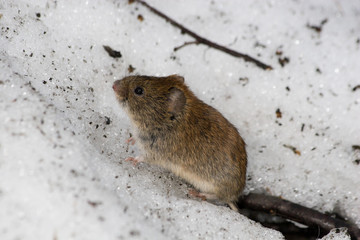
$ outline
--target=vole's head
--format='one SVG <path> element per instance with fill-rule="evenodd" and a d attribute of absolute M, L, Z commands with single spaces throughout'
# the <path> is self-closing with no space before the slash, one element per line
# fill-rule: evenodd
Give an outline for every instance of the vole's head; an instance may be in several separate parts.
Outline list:
<path fill-rule="evenodd" d="M 165 77 L 137 76 L 129 76 L 114 82 L 113 86 L 117 99 L 129 114 L 136 124 L 145 127 L 159 127 L 163 125 L 168 125 L 177 120 L 181 117 L 186 105 L 186 93 L 189 91 L 184 83 L 184 78 L 177 75 L 173 75 Z"/>

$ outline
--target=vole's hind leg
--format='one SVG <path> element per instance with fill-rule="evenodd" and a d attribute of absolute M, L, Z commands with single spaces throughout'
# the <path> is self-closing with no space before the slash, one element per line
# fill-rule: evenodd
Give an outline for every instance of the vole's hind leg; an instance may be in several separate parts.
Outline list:
<path fill-rule="evenodd" d="M 189 189 L 188 193 L 189 195 L 194 197 L 199 198 L 203 201 L 210 200 L 218 200 L 219 198 L 218 199 L 217 195 L 210 193 L 202 193 L 194 189 Z M 227 203 L 231 209 L 237 212 L 239 211 L 237 206 L 236 203 L 232 202 L 229 202 Z"/>
<path fill-rule="evenodd" d="M 125 159 L 125 161 L 129 161 L 132 162 L 132 163 L 135 167 L 138 163 L 143 162 L 144 162 L 144 158 L 141 156 L 136 156 L 135 158 L 133 157 L 129 157 Z"/>
<path fill-rule="evenodd" d="M 194 189 L 189 189 L 188 193 L 189 195 L 194 197 L 199 198 L 204 201 L 209 200 L 215 200 L 219 198 L 214 194 L 210 193 L 202 193 Z"/>

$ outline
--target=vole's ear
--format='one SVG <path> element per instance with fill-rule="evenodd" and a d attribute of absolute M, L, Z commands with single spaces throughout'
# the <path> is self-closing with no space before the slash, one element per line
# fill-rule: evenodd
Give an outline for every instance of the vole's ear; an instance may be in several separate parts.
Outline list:
<path fill-rule="evenodd" d="M 176 81 L 178 81 L 184 83 L 184 78 L 181 76 L 175 74 L 173 75 L 167 76 L 170 78 Z"/>
<path fill-rule="evenodd" d="M 168 102 L 168 111 L 174 115 L 174 117 L 181 112 L 184 108 L 186 102 L 186 98 L 182 90 L 179 89 L 175 87 L 173 87 L 169 89 Z"/>

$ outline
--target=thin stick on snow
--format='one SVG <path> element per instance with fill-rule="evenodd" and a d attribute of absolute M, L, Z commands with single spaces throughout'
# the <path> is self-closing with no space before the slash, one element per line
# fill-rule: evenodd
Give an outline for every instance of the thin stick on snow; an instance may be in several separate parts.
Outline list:
<path fill-rule="evenodd" d="M 269 65 L 265 64 L 262 62 L 246 54 L 241 53 L 230 49 L 224 46 L 220 45 L 200 36 L 182 25 L 158 10 L 154 8 L 147 3 L 141 0 L 134 0 L 137 2 L 148 8 L 151 11 L 157 15 L 163 18 L 174 26 L 178 28 L 184 33 L 189 35 L 195 39 L 196 40 L 195 44 L 203 44 L 215 49 L 222 51 L 235 57 L 241 58 L 245 60 L 246 61 L 251 62 L 255 64 L 259 67 L 265 70 L 272 70 L 273 68 Z M 187 45 L 189 44 L 184 44 Z"/>

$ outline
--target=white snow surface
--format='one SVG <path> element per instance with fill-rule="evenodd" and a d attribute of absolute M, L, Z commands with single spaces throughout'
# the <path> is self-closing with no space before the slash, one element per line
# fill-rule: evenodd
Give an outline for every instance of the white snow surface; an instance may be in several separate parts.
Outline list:
<path fill-rule="evenodd" d="M 129 64 L 135 68 L 134 74 L 163 76 L 176 73 L 182 75 L 189 86 L 200 98 L 218 109 L 236 126 L 246 142 L 249 158 L 246 190 L 278 196 L 322 212 L 334 212 L 360 225 L 360 151 L 351 146 L 360 145 L 360 89 L 355 88 L 360 82 L 360 2 L 351 0 L 285 1 L 235 1 L 190 1 L 148 1 L 152 5 L 206 38 L 257 58 L 273 66 L 274 70 L 265 71 L 249 63 L 203 45 L 189 45 L 175 52 L 174 48 L 192 39 L 139 4 L 116 0 L 57 0 L 0 0 L 0 239 L 284 239 L 281 233 L 265 228 L 228 208 L 187 197 L 188 185 L 170 173 L 156 167 L 143 164 L 134 167 L 123 159 L 137 154 L 137 148 L 124 143 L 132 131 L 129 120 L 116 101 L 111 87 L 113 82 L 129 74 Z M 103 45 L 108 45 L 122 53 L 122 58 L 113 59 L 103 50 Z M 343 231 L 332 231 L 325 239 L 350 239 Z M 320 25 L 325 18 L 321 33 L 311 29 L 306 25 Z M 289 58 L 289 63 L 281 67 L 278 58 Z M 289 146 L 296 147 L 297 154 Z M 275 113 L 281 111 L 281 118 Z"/>
<path fill-rule="evenodd" d="M 346 228 L 341 228 L 337 229 L 332 229 L 327 235 L 320 239 L 323 240 L 348 240 L 349 238 L 349 236 Z"/>

